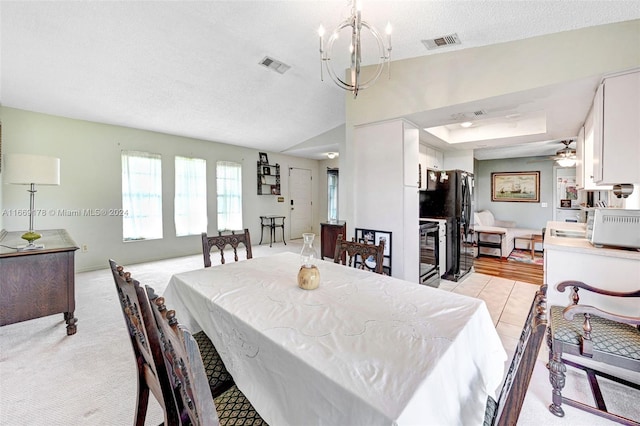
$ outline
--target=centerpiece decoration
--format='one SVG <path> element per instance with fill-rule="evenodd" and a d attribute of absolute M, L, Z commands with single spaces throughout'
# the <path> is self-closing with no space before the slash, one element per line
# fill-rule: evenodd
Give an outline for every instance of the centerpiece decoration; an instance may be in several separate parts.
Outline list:
<path fill-rule="evenodd" d="M 316 264 L 317 258 L 317 254 L 313 246 L 313 241 L 316 235 L 312 233 L 303 233 L 303 247 L 300 254 L 301 264 L 297 278 L 299 287 L 306 290 L 311 290 L 315 289 L 319 286 L 320 274 Z"/>

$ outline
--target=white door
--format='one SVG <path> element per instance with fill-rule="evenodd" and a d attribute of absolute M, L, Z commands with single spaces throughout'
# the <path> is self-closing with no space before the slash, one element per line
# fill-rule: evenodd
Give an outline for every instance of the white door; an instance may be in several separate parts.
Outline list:
<path fill-rule="evenodd" d="M 302 238 L 302 233 L 311 232 L 312 228 L 312 208 L 311 171 L 307 169 L 291 168 L 289 170 L 290 213 L 290 239 Z"/>

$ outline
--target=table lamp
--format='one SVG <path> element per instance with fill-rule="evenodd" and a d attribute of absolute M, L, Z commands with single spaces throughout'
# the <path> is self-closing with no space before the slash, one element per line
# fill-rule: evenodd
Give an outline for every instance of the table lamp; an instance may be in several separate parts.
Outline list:
<path fill-rule="evenodd" d="M 25 239 L 29 244 L 23 248 L 21 246 L 20 250 L 30 250 L 42 248 L 45 246 L 34 244 L 34 241 L 41 238 L 41 234 L 34 232 L 34 199 L 36 190 L 35 185 L 60 185 L 60 159 L 58 158 L 26 154 L 6 154 L 4 182 L 10 184 L 30 185 L 30 189 L 26 190 L 30 193 L 29 230 L 21 238 Z"/>

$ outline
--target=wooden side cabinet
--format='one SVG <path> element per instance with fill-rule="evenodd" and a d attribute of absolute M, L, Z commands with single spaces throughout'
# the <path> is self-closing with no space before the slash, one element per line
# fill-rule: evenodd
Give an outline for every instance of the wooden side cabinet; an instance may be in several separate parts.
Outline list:
<path fill-rule="evenodd" d="M 21 239 L 22 232 L 12 232 L 0 231 L 0 326 L 6 325 L 60 313 L 63 313 L 67 326 L 67 335 L 75 335 L 77 319 L 74 315 L 75 307 L 75 293 L 74 280 L 75 274 L 74 261 L 75 251 L 79 248 L 64 229 L 38 231 L 43 235 L 36 243 L 45 245 L 43 249 L 18 252 L 17 247 L 27 243 Z"/>
<path fill-rule="evenodd" d="M 342 234 L 344 239 L 348 239 L 346 233 L 346 221 L 337 221 L 335 222 L 329 222 L 321 223 L 321 258 L 324 259 L 325 257 L 334 258 L 336 242 L 339 234 Z"/>

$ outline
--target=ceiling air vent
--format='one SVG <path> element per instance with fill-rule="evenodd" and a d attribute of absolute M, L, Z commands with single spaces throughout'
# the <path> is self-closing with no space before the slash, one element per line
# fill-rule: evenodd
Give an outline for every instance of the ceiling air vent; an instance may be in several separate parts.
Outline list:
<path fill-rule="evenodd" d="M 451 115 L 451 118 L 455 120 L 471 120 L 480 117 L 486 116 L 487 112 L 484 110 L 480 109 L 478 110 L 461 113 L 456 113 Z"/>
<path fill-rule="evenodd" d="M 264 66 L 281 74 L 283 74 L 291 67 L 273 58 L 266 56 L 258 63 Z"/>
<path fill-rule="evenodd" d="M 451 45 L 462 44 L 456 32 L 453 34 L 444 36 L 432 39 L 422 40 L 422 42 L 426 47 L 426 48 L 430 50 L 445 47 Z"/>

